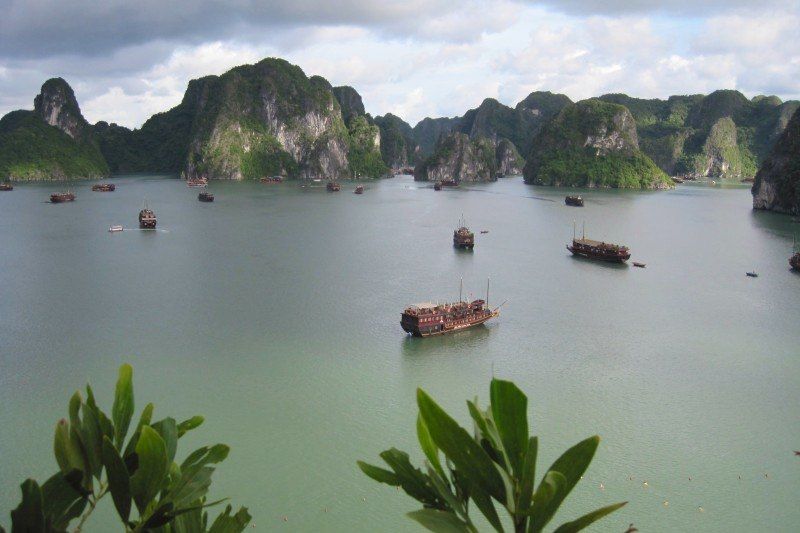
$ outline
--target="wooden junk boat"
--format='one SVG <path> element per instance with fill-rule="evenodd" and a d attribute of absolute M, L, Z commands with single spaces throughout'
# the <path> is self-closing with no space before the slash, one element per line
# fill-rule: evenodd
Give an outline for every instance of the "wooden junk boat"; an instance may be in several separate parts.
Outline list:
<path fill-rule="evenodd" d="M 459 182 L 453 178 L 449 178 L 449 179 L 440 180 L 441 186 L 446 187 L 457 187 L 459 186 Z"/>
<path fill-rule="evenodd" d="M 585 230 L 583 236 L 580 240 L 573 236 L 573 240 L 571 245 L 567 245 L 567 249 L 574 255 L 582 256 L 591 259 L 612 262 L 622 263 L 630 259 L 631 254 L 627 246 L 620 245 L 593 240 L 585 238 Z"/>
<path fill-rule="evenodd" d="M 61 203 L 74 201 L 76 197 L 75 193 L 69 192 L 54 193 L 50 195 L 50 203 Z"/>
<path fill-rule="evenodd" d="M 9 183 L 0 183 L 0 191 L 12 191 L 14 186 Z"/>
<path fill-rule="evenodd" d="M 328 192 L 337 192 L 341 190 L 341 187 L 339 183 L 331 180 L 330 182 L 329 180 L 326 186 Z"/>
<path fill-rule="evenodd" d="M 434 184 L 434 190 L 437 191 L 441 191 L 442 189 L 442 185 L 441 181 L 436 181 Z"/>
<path fill-rule="evenodd" d="M 488 305 L 488 293 L 489 285 L 487 279 L 487 293 L 486 300 L 478 299 L 468 302 L 462 300 L 460 293 L 458 302 L 441 304 L 427 303 L 412 305 L 405 309 L 401 316 L 401 326 L 404 331 L 416 337 L 426 337 L 464 330 L 484 323 L 500 314 L 499 308 L 491 309 Z"/>
<path fill-rule="evenodd" d="M 115 191 L 115 184 L 109 183 L 103 183 L 101 184 L 96 184 L 91 187 L 91 191 L 102 192 L 110 192 Z"/>
<path fill-rule="evenodd" d="M 145 207 L 139 213 L 139 227 L 142 229 L 155 229 L 157 224 L 156 214 L 149 208 Z"/>
<path fill-rule="evenodd" d="M 198 200 L 202 202 L 213 202 L 215 198 L 213 194 L 207 191 L 203 191 L 198 194 Z"/>
<path fill-rule="evenodd" d="M 584 206 L 584 201 L 582 197 L 578 195 L 568 195 L 565 199 L 565 204 L 569 206 L 575 206 L 580 207 Z"/>
<path fill-rule="evenodd" d="M 462 218 L 459 223 L 459 227 L 454 231 L 453 238 L 453 245 L 458 248 L 473 249 L 474 245 L 474 233 L 467 228 L 462 216 Z"/>
<path fill-rule="evenodd" d="M 800 272 L 800 252 L 797 252 L 793 254 L 793 256 L 789 259 L 789 263 L 792 268 L 796 271 Z"/>
<path fill-rule="evenodd" d="M 274 176 L 270 177 L 264 177 L 260 178 L 260 182 L 265 183 L 280 183 L 284 180 L 281 176 Z"/>
<path fill-rule="evenodd" d="M 354 193 L 357 194 L 363 194 L 364 190 L 364 186 L 363 185 L 359 185 L 355 188 Z"/>

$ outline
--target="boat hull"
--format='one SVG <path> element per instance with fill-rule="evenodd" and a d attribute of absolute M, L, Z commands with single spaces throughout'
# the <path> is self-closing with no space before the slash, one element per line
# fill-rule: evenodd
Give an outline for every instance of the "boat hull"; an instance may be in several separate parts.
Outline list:
<path fill-rule="evenodd" d="M 595 260 L 614 263 L 625 263 L 630 257 L 630 252 L 622 255 L 602 254 L 594 253 L 576 248 L 572 246 L 568 245 L 566 247 L 573 255 Z"/>
<path fill-rule="evenodd" d="M 476 318 L 462 324 L 440 324 L 423 329 L 405 323 L 401 320 L 401 326 L 403 330 L 415 337 L 423 338 L 442 335 L 466 330 L 483 324 L 495 317 L 499 316 L 499 310 L 495 310 L 481 317 Z"/>

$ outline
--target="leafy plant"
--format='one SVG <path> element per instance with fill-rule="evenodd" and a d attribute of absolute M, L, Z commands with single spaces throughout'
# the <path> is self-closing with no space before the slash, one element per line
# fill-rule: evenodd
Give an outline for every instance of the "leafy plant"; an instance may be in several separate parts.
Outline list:
<path fill-rule="evenodd" d="M 566 497 L 581 478 L 592 459 L 600 440 L 598 436 L 591 437 L 573 446 L 552 464 L 534 491 L 538 438 L 528 436 L 527 398 L 512 382 L 493 379 L 490 388 L 491 405 L 484 411 L 474 402 L 467 402 L 474 426 L 474 437 L 466 431 L 421 389 L 417 391 L 419 414 L 417 421 L 418 440 L 427 460 L 423 471 L 412 466 L 406 453 L 393 448 L 379 454 L 391 471 L 359 461 L 358 465 L 365 474 L 376 481 L 399 487 L 423 505 L 422 509 L 407 515 L 431 531 L 453 533 L 478 531 L 469 514 L 471 501 L 498 532 L 504 530 L 494 502 L 505 508 L 512 521 L 514 532 L 540 532 L 551 520 Z M 577 532 L 628 503 L 622 502 L 598 509 L 557 528 L 556 533 Z"/>
<path fill-rule="evenodd" d="M 179 423 L 170 416 L 152 423 L 154 408 L 152 402 L 146 405 L 133 432 L 126 441 L 134 410 L 132 367 L 126 364 L 120 367 L 110 419 L 97 405 L 92 389 L 87 384 L 85 401 L 79 390 L 70 399 L 67 419 L 62 419 L 55 425 L 54 454 L 60 470 L 41 485 L 30 478 L 21 484 L 22 502 L 11 512 L 12 532 L 51 533 L 66 531 L 74 520 L 79 520 L 73 531 L 80 532 L 99 501 L 109 493 L 126 532 L 191 533 L 236 533 L 244 530 L 252 517 L 243 506 L 234 514 L 229 504 L 208 528 L 206 508 L 224 501 L 206 502 L 214 466 L 227 458 L 229 447 L 223 444 L 199 448 L 190 454 L 180 463 L 176 462 L 178 439 L 203 423 L 203 416 L 195 416 Z"/>

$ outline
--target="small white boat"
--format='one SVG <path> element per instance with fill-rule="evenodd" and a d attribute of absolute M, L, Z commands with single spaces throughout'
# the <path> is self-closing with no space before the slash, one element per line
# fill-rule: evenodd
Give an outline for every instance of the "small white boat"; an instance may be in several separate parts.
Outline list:
<path fill-rule="evenodd" d="M 111 232 L 120 232 L 124 229 L 122 225 L 111 225 L 108 231 Z"/>

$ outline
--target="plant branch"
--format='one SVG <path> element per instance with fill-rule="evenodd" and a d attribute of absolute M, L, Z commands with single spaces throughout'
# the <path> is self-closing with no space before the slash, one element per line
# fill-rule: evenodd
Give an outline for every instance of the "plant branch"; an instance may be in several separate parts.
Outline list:
<path fill-rule="evenodd" d="M 89 509 L 86 510 L 82 516 L 74 532 L 75 533 L 81 533 L 83 527 L 86 521 L 93 511 L 94 511 L 98 501 L 108 492 L 108 486 L 104 483 L 100 483 L 100 491 L 95 495 L 89 498 Z"/>

